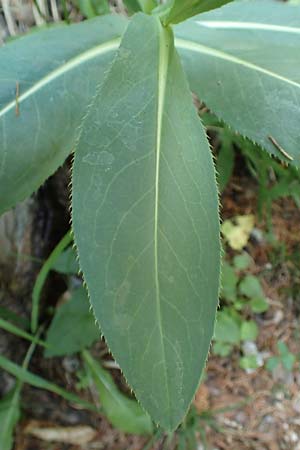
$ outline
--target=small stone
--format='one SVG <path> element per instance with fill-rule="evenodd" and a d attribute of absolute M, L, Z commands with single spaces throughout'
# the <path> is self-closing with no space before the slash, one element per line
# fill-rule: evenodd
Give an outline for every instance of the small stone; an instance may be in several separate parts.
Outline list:
<path fill-rule="evenodd" d="M 65 357 L 64 357 L 62 362 L 63 368 L 67 371 L 65 372 L 73 373 L 77 371 L 79 367 L 79 361 L 77 357 L 69 356 Z"/>
<path fill-rule="evenodd" d="M 283 320 L 284 316 L 283 312 L 281 310 L 277 310 L 274 315 L 273 322 L 274 324 L 278 324 Z"/>
<path fill-rule="evenodd" d="M 257 228 L 253 228 L 250 235 L 251 239 L 256 243 L 260 245 L 263 244 L 264 240 L 263 232 L 261 230 Z"/>
<path fill-rule="evenodd" d="M 284 400 L 284 393 L 281 391 L 277 391 L 279 392 L 276 392 L 275 396 L 276 400 L 280 401 Z M 283 427 L 287 426 L 287 427 L 289 426 L 285 423 L 284 422 Z"/>
<path fill-rule="evenodd" d="M 289 430 L 285 436 L 284 435 L 284 440 L 287 442 L 295 444 L 296 443 L 299 441 L 299 437 L 295 431 L 291 430 L 290 431 Z"/>
<path fill-rule="evenodd" d="M 235 420 L 240 424 L 245 424 L 247 421 L 247 416 L 244 411 L 240 411 L 240 413 L 239 411 L 235 417 Z"/>
<path fill-rule="evenodd" d="M 295 443 L 297 443 L 299 441 L 299 437 L 296 432 L 292 431 L 290 431 L 289 436 L 289 438 L 290 442 Z"/>
<path fill-rule="evenodd" d="M 257 355 L 258 353 L 258 351 L 256 343 L 252 341 L 245 341 L 243 344 L 242 349 L 243 347 L 243 352 L 246 356 L 253 355 Z"/>

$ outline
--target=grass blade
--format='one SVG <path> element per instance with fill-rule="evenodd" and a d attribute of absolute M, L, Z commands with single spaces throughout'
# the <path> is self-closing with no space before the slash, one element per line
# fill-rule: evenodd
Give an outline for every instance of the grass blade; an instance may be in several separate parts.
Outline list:
<path fill-rule="evenodd" d="M 48 347 L 47 343 L 28 333 L 20 328 L 1 318 L 0 319 L 0 328 L 4 329 L 4 330 L 17 336 L 27 340 L 44 347 Z"/>
<path fill-rule="evenodd" d="M 25 368 L 18 365 L 1 355 L 0 356 L 0 368 L 1 368 L 17 378 L 19 381 L 27 383 L 37 388 L 44 389 L 48 391 L 52 392 L 62 397 L 68 401 L 78 404 L 92 411 L 97 412 L 99 411 L 93 404 L 89 402 L 82 399 L 77 395 L 67 391 L 59 386 L 53 383 L 48 381 L 41 377 L 32 373 Z"/>

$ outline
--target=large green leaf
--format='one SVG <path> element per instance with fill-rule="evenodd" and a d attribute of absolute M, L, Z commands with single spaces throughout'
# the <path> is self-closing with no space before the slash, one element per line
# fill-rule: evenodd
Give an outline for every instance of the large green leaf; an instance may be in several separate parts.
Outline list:
<path fill-rule="evenodd" d="M 73 179 L 73 224 L 80 262 L 87 284 L 96 316 L 111 349 L 140 401 L 156 422 L 168 429 L 174 429 L 182 419 L 195 393 L 206 358 L 213 328 L 218 296 L 219 272 L 219 241 L 218 204 L 213 164 L 207 140 L 193 105 L 191 97 L 169 30 L 162 27 L 157 17 L 138 14 L 133 18 L 113 65 L 87 116 L 75 155 Z"/>
<path fill-rule="evenodd" d="M 188 18 L 212 9 L 218 8 L 222 6 L 227 3 L 231 2 L 233 0 L 171 0 L 170 2 L 166 4 L 167 12 L 166 16 L 164 18 L 164 23 L 173 23 L 173 24 L 184 21 Z"/>
<path fill-rule="evenodd" d="M 0 213 L 27 197 L 41 185 L 47 177 L 51 175 L 73 149 L 77 129 L 81 118 L 94 93 L 96 84 L 100 83 L 118 45 L 118 37 L 126 25 L 126 20 L 116 16 L 106 16 L 74 26 L 59 26 L 26 36 L 6 45 L 0 49 Z M 20 93 L 16 104 L 16 88 Z"/>
<path fill-rule="evenodd" d="M 149 416 L 135 400 L 127 397 L 122 393 L 119 390 L 115 384 L 112 376 L 98 364 L 86 350 L 83 353 L 84 360 L 91 375 L 99 394 L 101 406 L 106 416 L 113 426 L 127 433 L 142 434 L 151 434 L 153 428 L 151 420 Z"/>
<path fill-rule="evenodd" d="M 126 25 L 126 20 L 116 16 L 107 16 L 68 26 L 59 26 L 26 36 L 10 43 L 0 49 L 0 213 L 9 208 L 32 193 L 63 161 L 74 146 L 76 128 L 95 90 L 118 47 L 120 36 Z M 271 141 L 270 136 L 289 154 L 293 156 L 295 165 L 299 163 L 299 86 L 299 32 L 300 8 L 295 5 L 283 4 L 269 0 L 253 0 L 234 3 L 212 12 L 197 17 L 175 27 L 178 48 L 192 89 L 221 117 L 235 129 L 265 147 L 271 153 L 288 160 Z M 19 85 L 19 116 L 16 116 L 15 94 L 17 81 Z"/>
<path fill-rule="evenodd" d="M 267 149 L 270 153 L 296 165 L 300 163 L 300 38 L 300 8 L 296 6 L 268 0 L 252 0 L 232 3 L 218 10 L 198 16 L 175 27 L 176 43 L 192 90 L 198 94 L 214 112 L 237 131 L 255 141 Z"/>

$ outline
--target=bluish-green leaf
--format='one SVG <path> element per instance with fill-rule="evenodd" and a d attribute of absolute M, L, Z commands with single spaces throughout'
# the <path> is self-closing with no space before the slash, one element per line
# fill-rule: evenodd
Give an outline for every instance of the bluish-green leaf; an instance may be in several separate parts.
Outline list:
<path fill-rule="evenodd" d="M 86 350 L 83 354 L 84 360 L 91 374 L 93 380 L 98 391 L 102 408 L 106 416 L 113 426 L 127 433 L 142 434 L 151 434 L 153 430 L 152 422 L 149 416 L 134 399 L 130 399 L 120 392 L 116 386 L 113 379 L 109 373 L 103 369 L 101 365 L 95 361 L 89 353 Z"/>
<path fill-rule="evenodd" d="M 298 6 L 270 0 L 246 0 L 232 3 L 212 12 L 197 16 L 175 27 L 176 44 L 182 58 L 185 70 L 192 90 L 197 93 L 210 109 L 237 131 L 253 140 L 281 159 L 299 166 L 300 162 L 300 135 L 299 131 L 300 115 L 300 60 L 299 56 L 300 42 L 300 10 Z"/>
<path fill-rule="evenodd" d="M 112 352 L 139 400 L 155 421 L 168 429 L 174 429 L 182 419 L 195 393 L 206 358 L 213 328 L 218 295 L 219 273 L 219 239 L 218 204 L 213 163 L 206 137 L 193 105 L 188 86 L 172 41 L 171 31 L 162 27 L 157 17 L 138 14 L 132 20 L 112 67 L 87 116 L 76 152 L 73 173 L 73 224 L 80 263 L 89 291 L 95 313 Z"/>
<path fill-rule="evenodd" d="M 86 290 L 82 287 L 75 290 L 72 294 L 71 298 L 65 303 L 57 308 L 55 315 L 48 330 L 46 343 L 48 347 L 45 352 L 45 356 L 49 357 L 67 355 L 78 352 L 91 345 L 95 340 L 100 339 L 100 332 L 98 327 L 96 326 L 94 317 L 89 308 L 89 302 Z"/>
<path fill-rule="evenodd" d="M 112 59 L 119 44 L 119 37 L 126 26 L 126 20 L 117 16 L 107 16 L 68 26 L 61 25 L 23 37 L 0 48 L 0 213 L 14 205 L 37 189 L 49 175 L 53 173 L 73 149 L 77 127 L 85 110 Z M 296 165 L 300 163 L 298 125 L 300 121 L 299 102 L 299 36 L 300 8 L 295 5 L 283 4 L 269 0 L 253 0 L 248 2 L 235 2 L 218 10 L 198 16 L 176 27 L 177 47 L 181 54 L 191 87 L 216 113 L 242 134 L 246 135 L 286 161 L 291 161 L 278 148 L 292 156 Z M 16 94 L 17 82 L 19 94 L 18 105 L 16 109 Z M 277 147 L 270 141 L 270 136 L 275 140 Z"/>
<path fill-rule="evenodd" d="M 76 130 L 95 90 L 96 85 L 100 83 L 118 45 L 118 37 L 126 25 L 126 20 L 116 16 L 105 16 L 78 25 L 68 26 L 62 25 L 23 37 L 0 48 L 0 213 L 13 206 L 36 190 L 64 161 L 68 155 L 74 148 Z"/>

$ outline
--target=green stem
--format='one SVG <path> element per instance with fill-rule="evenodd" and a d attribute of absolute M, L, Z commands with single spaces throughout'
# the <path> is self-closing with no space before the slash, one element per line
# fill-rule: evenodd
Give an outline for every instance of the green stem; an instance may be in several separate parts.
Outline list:
<path fill-rule="evenodd" d="M 72 236 L 70 230 L 66 234 L 57 245 L 43 265 L 38 275 L 35 283 L 33 288 L 32 297 L 31 327 L 32 333 L 35 333 L 37 329 L 38 323 L 39 305 L 41 293 L 43 287 L 49 272 L 58 257 L 66 247 L 70 244 L 72 240 Z"/>

